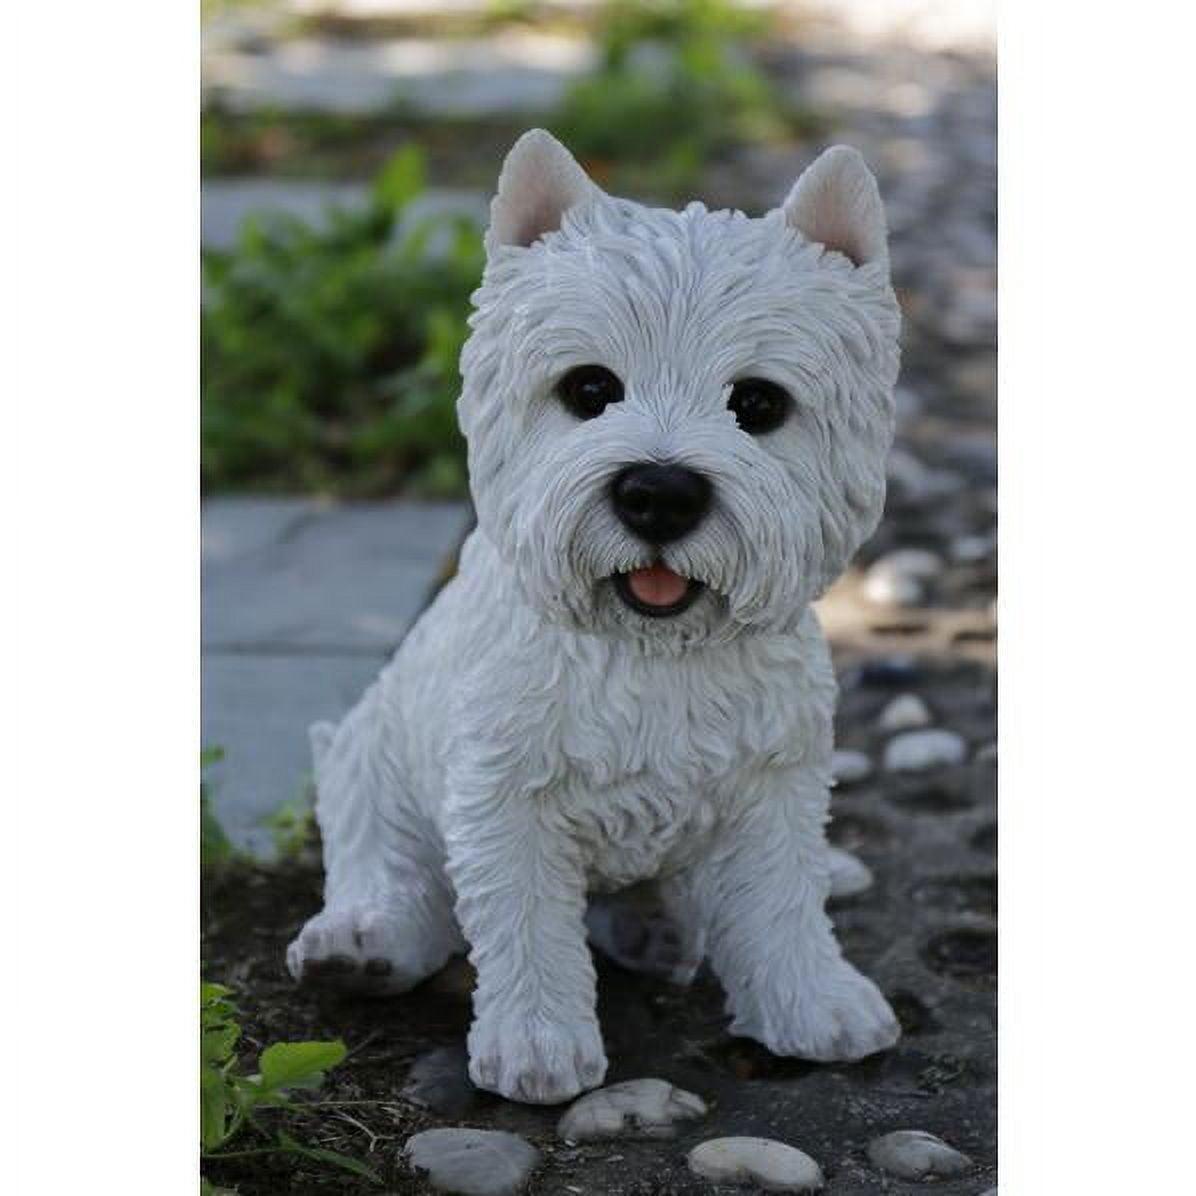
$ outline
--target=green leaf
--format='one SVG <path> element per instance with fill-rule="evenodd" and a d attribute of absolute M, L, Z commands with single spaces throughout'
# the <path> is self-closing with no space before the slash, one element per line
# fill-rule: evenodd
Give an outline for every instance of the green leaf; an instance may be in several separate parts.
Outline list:
<path fill-rule="evenodd" d="M 201 1146 L 206 1151 L 214 1150 L 224 1143 L 230 1106 L 228 1090 L 223 1076 L 213 1068 L 202 1068 L 200 1076 L 201 1115 Z"/>
<path fill-rule="evenodd" d="M 259 1062 L 260 1074 L 259 1081 L 263 1091 L 272 1092 L 291 1087 L 316 1087 L 323 1081 L 325 1071 L 341 1062 L 347 1052 L 342 1040 L 273 1044 L 262 1052 Z"/>
<path fill-rule="evenodd" d="M 400 212 L 409 202 L 423 191 L 425 183 L 424 156 L 417 145 L 409 145 L 400 150 L 391 157 L 375 180 L 372 194 L 379 205 L 394 213 Z"/>

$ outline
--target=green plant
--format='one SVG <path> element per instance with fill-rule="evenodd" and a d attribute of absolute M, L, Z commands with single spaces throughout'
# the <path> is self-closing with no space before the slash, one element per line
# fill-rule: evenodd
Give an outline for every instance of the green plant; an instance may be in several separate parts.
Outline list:
<path fill-rule="evenodd" d="M 762 32 L 767 17 L 759 12 L 747 13 L 725 0 L 612 0 L 603 9 L 599 24 L 600 67 L 571 88 L 552 126 L 577 154 L 648 174 L 663 193 L 681 192 L 692 186 L 699 170 L 712 156 L 734 144 L 777 137 L 809 126 L 809 115 L 787 105 L 743 50 L 746 39 Z"/>
<path fill-rule="evenodd" d="M 286 802 L 265 819 L 265 824 L 272 832 L 276 858 L 279 862 L 299 859 L 305 850 L 314 840 L 316 829 L 315 811 L 310 790 L 293 800 Z"/>
<path fill-rule="evenodd" d="M 283 1107 L 293 1108 L 291 1092 L 320 1087 L 326 1072 L 344 1060 L 346 1050 L 341 1040 L 270 1044 L 259 1055 L 257 1073 L 245 1074 L 239 1071 L 236 1049 L 242 1033 L 229 989 L 218 984 L 202 983 L 200 992 L 201 1050 L 200 1068 L 201 1148 L 204 1158 L 215 1159 L 265 1153 L 290 1154 L 337 1166 L 377 1182 L 376 1172 L 358 1160 L 329 1150 L 306 1146 L 281 1129 L 267 1130 L 258 1119 L 262 1110 Z M 224 1149 L 245 1130 L 251 1128 L 270 1143 L 263 1147 L 232 1151 Z"/>
<path fill-rule="evenodd" d="M 375 181 L 367 204 L 359 210 L 332 210 L 316 225 L 282 214 L 248 219 L 233 251 L 204 253 L 204 299 L 201 323 L 202 479 L 205 488 L 299 489 L 358 495 L 406 491 L 425 494 L 458 494 L 464 491 L 464 448 L 455 420 L 459 352 L 465 338 L 469 297 L 479 281 L 483 262 L 480 233 L 474 221 L 449 213 L 410 219 L 409 205 L 424 189 L 423 157 L 416 147 L 396 153 Z"/>
<path fill-rule="evenodd" d="M 202 774 L 204 769 L 223 759 L 223 748 L 215 747 L 201 751 L 200 808 L 200 827 L 201 869 L 205 871 L 218 868 L 230 862 L 235 857 L 235 850 L 211 807 L 210 786 Z"/>

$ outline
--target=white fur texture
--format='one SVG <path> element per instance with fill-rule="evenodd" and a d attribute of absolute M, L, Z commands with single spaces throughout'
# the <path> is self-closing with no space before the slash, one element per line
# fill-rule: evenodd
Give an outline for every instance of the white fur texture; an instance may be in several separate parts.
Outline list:
<path fill-rule="evenodd" d="M 288 949 L 291 972 L 391 991 L 407 989 L 467 946 L 478 976 L 469 1049 L 473 1081 L 515 1100 L 554 1103 L 601 1083 L 606 1070 L 585 921 L 588 894 L 655 878 L 690 955 L 708 958 L 726 991 L 734 1029 L 778 1053 L 820 1060 L 855 1059 L 893 1044 L 898 1027 L 880 991 L 843 959 L 824 908 L 830 881 L 826 838 L 835 683 L 827 649 L 810 604 L 842 570 L 880 517 L 898 357 L 898 309 L 890 287 L 879 198 L 858 154 L 833 149 L 810 168 L 813 190 L 798 183 L 787 206 L 758 219 L 692 204 L 679 214 L 604 195 L 549 135 L 536 130 L 519 141 L 505 164 L 487 243 L 489 259 L 463 357 L 460 408 L 480 526 L 463 549 L 459 571 L 342 725 L 312 729 L 327 878 L 325 907 Z M 715 499 L 705 520 L 660 555 L 673 570 L 707 584 L 696 603 L 672 619 L 646 619 L 619 600 L 610 576 L 652 563 L 658 554 L 624 529 L 609 504 L 610 480 L 624 465 L 643 461 L 681 463 L 710 479 Z M 796 402 L 784 426 L 756 438 L 741 430 L 726 404 L 733 381 L 763 376 L 787 388 Z M 563 373 L 580 364 L 602 364 L 623 379 L 625 399 L 584 423 L 568 413 L 552 392 Z"/>

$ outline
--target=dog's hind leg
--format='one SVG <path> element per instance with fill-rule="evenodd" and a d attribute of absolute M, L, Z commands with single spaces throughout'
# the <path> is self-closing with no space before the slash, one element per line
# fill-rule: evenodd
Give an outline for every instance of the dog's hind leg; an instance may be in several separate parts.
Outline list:
<path fill-rule="evenodd" d="M 685 986 L 692 982 L 705 954 L 705 935 L 691 909 L 684 884 L 679 877 L 658 882 L 645 882 L 615 893 L 591 895 L 586 916 L 586 927 L 590 943 L 619 966 Z"/>
<path fill-rule="evenodd" d="M 308 921 L 287 951 L 287 967 L 298 982 L 381 994 L 405 991 L 443 966 L 450 956 L 465 949 L 453 911 L 454 895 L 444 869 L 444 851 L 433 828 L 401 791 L 403 783 L 392 763 L 384 759 L 372 733 L 372 706 L 379 696 L 372 690 L 337 729 L 320 723 L 311 730 L 317 789 L 317 817 L 322 832 L 326 878 L 324 910 Z"/>

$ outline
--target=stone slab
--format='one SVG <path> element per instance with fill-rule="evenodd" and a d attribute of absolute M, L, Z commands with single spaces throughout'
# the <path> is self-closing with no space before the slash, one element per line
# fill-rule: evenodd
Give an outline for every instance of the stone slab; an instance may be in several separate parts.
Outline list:
<path fill-rule="evenodd" d="M 593 68 L 598 54 L 588 39 L 565 34 L 509 29 L 479 38 L 399 38 L 380 40 L 340 40 L 328 38 L 299 38 L 245 47 L 215 41 L 205 45 L 202 68 L 204 94 L 237 109 L 276 107 L 350 114 L 384 111 L 398 103 L 440 115 L 484 115 L 545 110 L 556 107 L 571 81 Z"/>
<path fill-rule="evenodd" d="M 337 506 L 306 500 L 275 500 L 263 506 L 257 500 L 219 499 L 205 503 L 203 515 L 201 640 L 205 651 L 392 652 L 427 600 L 445 560 L 459 542 L 470 520 L 468 506 L 457 503 L 374 503 Z"/>
<path fill-rule="evenodd" d="M 234 244 L 244 221 L 250 214 L 280 212 L 319 226 L 332 208 L 353 208 L 363 206 L 368 196 L 368 186 L 364 183 L 254 178 L 206 180 L 201 189 L 201 243 L 207 249 L 227 249 Z M 415 199 L 405 211 L 397 232 L 434 214 L 457 214 L 469 217 L 482 226 L 487 217 L 488 197 L 479 192 L 461 189 L 431 188 Z"/>
<path fill-rule="evenodd" d="M 314 721 L 342 717 L 377 673 L 427 602 L 471 519 L 466 504 L 393 502 L 338 504 L 307 499 L 218 498 L 205 502 L 202 514 L 201 585 L 202 688 L 201 737 L 203 747 L 223 747 L 226 759 L 209 771 L 215 812 L 235 845 L 268 856 L 273 838 L 262 822 L 282 805 L 303 795 L 311 765 L 306 729 Z"/>
<path fill-rule="evenodd" d="M 385 655 L 303 656 L 229 655 L 205 653 L 202 662 L 201 703 L 201 742 L 205 748 L 220 746 L 226 757 L 206 773 L 211 783 L 213 810 L 235 846 L 263 857 L 272 852 L 273 836 L 263 822 L 281 806 L 304 795 L 311 765 L 306 727 L 320 719 L 338 719 L 351 707 L 384 663 Z"/>

